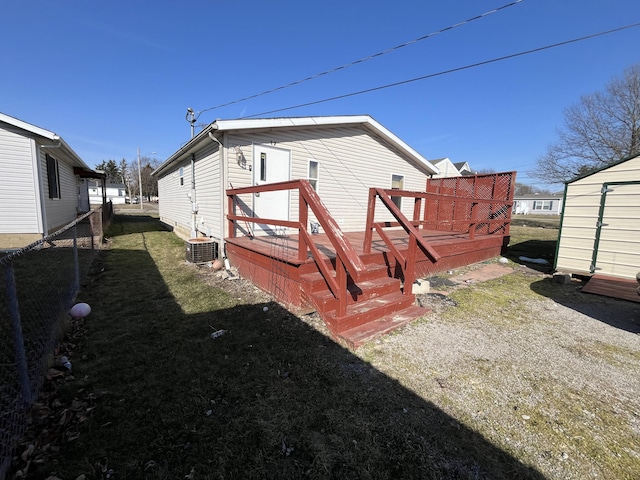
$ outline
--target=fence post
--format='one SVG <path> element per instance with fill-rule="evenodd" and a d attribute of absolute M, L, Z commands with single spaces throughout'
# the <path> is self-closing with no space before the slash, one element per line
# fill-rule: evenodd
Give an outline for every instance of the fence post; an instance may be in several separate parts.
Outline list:
<path fill-rule="evenodd" d="M 4 276 L 6 285 L 10 320 L 12 327 L 16 366 L 20 381 L 22 396 L 27 405 L 31 403 L 32 398 L 26 355 L 24 345 L 24 339 L 22 330 L 19 305 L 14 272 L 12 263 L 4 264 Z"/>
<path fill-rule="evenodd" d="M 74 289 L 71 298 L 75 298 L 75 294 L 76 296 L 79 291 L 80 285 L 80 268 L 78 251 L 77 228 L 77 222 L 73 227 L 73 243 L 74 265 Z"/>

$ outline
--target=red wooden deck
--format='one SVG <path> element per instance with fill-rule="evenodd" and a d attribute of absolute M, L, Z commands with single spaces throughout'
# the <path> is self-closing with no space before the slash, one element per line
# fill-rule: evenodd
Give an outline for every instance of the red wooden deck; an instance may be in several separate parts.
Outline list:
<path fill-rule="evenodd" d="M 365 231 L 348 233 L 342 231 L 308 182 L 301 180 L 228 190 L 228 216 L 230 237 L 226 239 L 226 255 L 241 275 L 272 295 L 289 309 L 299 312 L 315 310 L 320 314 L 333 336 L 354 347 L 375 336 L 386 333 L 425 314 L 426 310 L 414 305 L 413 284 L 415 279 L 427 277 L 435 273 L 482 261 L 499 255 L 508 243 L 511 206 L 515 176 L 514 172 L 478 176 L 428 180 L 425 193 L 370 188 Z M 258 218 L 243 210 L 247 205 L 240 196 L 286 189 L 297 189 L 299 196 L 298 221 Z M 250 223 L 257 223 L 278 226 L 274 231 L 291 232 L 279 235 L 259 236 L 236 236 L 237 231 L 251 232 Z M 412 219 L 408 219 L 396 206 L 391 196 L 409 197 L 414 203 Z M 324 233 L 310 234 L 307 227 L 310 208 Z M 376 208 L 384 208 L 396 218 L 395 222 L 376 222 Z"/>
<path fill-rule="evenodd" d="M 298 234 L 277 237 L 239 237 L 227 239 L 227 254 L 231 264 L 237 267 L 240 275 L 250 280 L 292 311 L 300 313 L 318 310 L 317 302 L 329 304 L 336 301 L 328 290 L 311 255 L 302 262 L 298 257 Z M 476 235 L 473 241 L 463 234 L 421 230 L 422 235 L 441 256 L 439 262 L 432 262 L 424 252 L 420 251 L 415 261 L 417 278 L 424 278 L 440 272 L 479 262 L 500 255 L 508 242 L 508 235 Z M 395 259 L 380 237 L 374 232 L 371 253 L 363 253 L 363 243 L 365 232 L 353 232 L 344 234 L 358 253 L 373 278 L 357 283 L 349 278 L 350 304 L 363 300 L 367 289 L 374 289 L 369 295 L 378 298 L 391 293 L 402 302 L 402 279 L 398 277 L 401 271 Z M 333 334 L 353 347 L 369 339 L 404 325 L 427 313 L 427 310 L 416 308 L 402 318 L 381 316 L 374 322 L 354 331 L 333 331 L 331 324 L 324 318 Z M 331 243 L 325 234 L 311 235 L 314 244 L 325 256 L 325 262 L 334 268 L 336 256 Z M 396 230 L 386 233 L 403 254 L 408 250 L 409 238 L 403 230 Z M 320 286 L 310 286 L 314 281 L 322 286 L 323 298 L 311 298 L 313 288 L 320 290 Z M 405 300 L 412 306 L 414 300 L 412 296 Z M 384 284 L 385 279 L 389 280 L 390 284 Z"/>

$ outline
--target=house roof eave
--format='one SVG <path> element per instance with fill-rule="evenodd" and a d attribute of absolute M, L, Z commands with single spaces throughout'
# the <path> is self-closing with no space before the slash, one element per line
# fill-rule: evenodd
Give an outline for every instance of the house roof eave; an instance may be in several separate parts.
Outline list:
<path fill-rule="evenodd" d="M 209 132 L 218 131 L 261 130 L 265 129 L 282 128 L 359 124 L 364 126 L 367 130 L 381 138 L 396 148 L 417 166 L 429 174 L 438 174 L 438 169 L 427 161 L 428 160 L 369 115 L 349 115 L 343 116 L 293 117 L 253 119 L 217 120 L 206 127 L 198 134 L 172 155 L 155 170 L 152 175 L 159 174 L 180 158 L 193 151 L 200 142 L 207 137 Z"/>
<path fill-rule="evenodd" d="M 206 138 L 207 138 L 209 133 L 218 130 L 217 121 L 208 125 L 199 133 L 189 140 L 179 149 L 158 166 L 155 170 L 151 172 L 152 176 L 158 175 L 184 156 L 194 152 L 199 144 Z"/>
<path fill-rule="evenodd" d="M 41 148 L 60 148 L 72 162 L 73 166 L 80 167 L 88 171 L 92 171 L 90 168 L 70 146 L 65 142 L 63 138 L 58 135 L 54 132 L 41 128 L 5 114 L 0 113 L 0 121 L 30 134 L 40 142 L 48 141 L 54 143 L 49 145 L 43 143 L 39 144 Z"/>

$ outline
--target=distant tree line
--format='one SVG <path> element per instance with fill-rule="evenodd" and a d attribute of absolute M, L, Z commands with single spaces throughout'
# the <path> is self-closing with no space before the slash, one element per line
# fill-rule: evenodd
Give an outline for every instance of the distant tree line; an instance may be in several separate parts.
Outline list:
<path fill-rule="evenodd" d="M 155 158 L 144 156 L 139 158 L 141 167 L 139 177 L 137 159 L 129 163 L 126 159 L 122 159 L 118 162 L 112 159 L 104 160 L 94 168 L 105 173 L 107 183 L 117 183 L 125 185 L 129 198 L 139 196 L 140 188 L 140 176 L 142 181 L 142 196 L 148 200 L 158 195 L 158 191 L 157 178 L 150 174 L 159 166 L 161 162 Z"/>

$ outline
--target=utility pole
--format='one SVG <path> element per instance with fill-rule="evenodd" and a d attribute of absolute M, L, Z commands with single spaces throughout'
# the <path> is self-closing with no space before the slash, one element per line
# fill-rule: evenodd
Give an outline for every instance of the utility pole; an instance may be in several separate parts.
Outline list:
<path fill-rule="evenodd" d="M 143 210 L 143 199 L 142 194 L 143 196 L 142 185 L 141 167 L 140 154 L 140 147 L 138 147 L 137 150 L 138 173 L 139 179 L 139 185 L 140 199 L 139 197 L 140 203 L 140 208 L 142 212 Z"/>
<path fill-rule="evenodd" d="M 200 113 L 200 112 L 196 113 L 191 107 L 187 108 L 187 113 L 185 119 L 190 123 L 191 131 L 191 138 L 193 138 L 195 133 L 195 123 Z"/>

